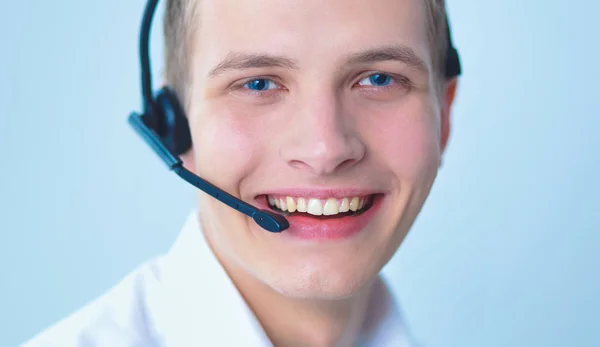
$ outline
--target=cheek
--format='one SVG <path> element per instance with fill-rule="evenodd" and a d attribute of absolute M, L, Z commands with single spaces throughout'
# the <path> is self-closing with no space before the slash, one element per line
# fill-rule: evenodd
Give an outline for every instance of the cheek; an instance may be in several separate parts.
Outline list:
<path fill-rule="evenodd" d="M 207 107 L 195 113 L 196 115 L 191 125 L 194 143 L 196 166 L 198 173 L 211 181 L 229 188 L 237 188 L 236 184 L 256 165 L 257 141 L 256 126 L 246 118 L 243 111 L 230 108 L 222 108 L 216 107 Z"/>
<path fill-rule="evenodd" d="M 428 173 L 437 171 L 440 157 L 440 146 L 439 121 L 434 112 L 427 106 L 427 102 L 419 100 L 414 100 L 399 107 L 391 107 L 379 110 L 373 115 L 378 119 L 364 124 L 363 128 L 368 129 L 368 134 L 373 154 L 378 160 L 384 162 L 396 175 L 402 179 L 414 181 L 429 177 Z"/>

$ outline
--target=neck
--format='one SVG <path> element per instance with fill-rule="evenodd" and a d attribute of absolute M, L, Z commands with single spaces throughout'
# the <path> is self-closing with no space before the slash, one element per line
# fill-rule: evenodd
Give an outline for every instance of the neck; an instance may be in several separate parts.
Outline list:
<path fill-rule="evenodd" d="M 357 294 L 339 299 L 301 299 L 288 297 L 274 290 L 242 269 L 226 262 L 221 257 L 220 261 L 274 346 L 331 347 L 352 347 L 360 334 L 364 324 L 373 290 L 376 286 L 374 281 L 363 287 Z"/>
<path fill-rule="evenodd" d="M 352 347 L 359 336 L 367 311 L 372 285 L 368 285 L 355 295 L 341 299 L 331 300 L 324 300 L 300 299 L 287 297 L 275 291 L 268 286 L 254 279 L 236 279 L 244 282 L 238 284 L 238 288 L 274 346 L 332 347 Z"/>

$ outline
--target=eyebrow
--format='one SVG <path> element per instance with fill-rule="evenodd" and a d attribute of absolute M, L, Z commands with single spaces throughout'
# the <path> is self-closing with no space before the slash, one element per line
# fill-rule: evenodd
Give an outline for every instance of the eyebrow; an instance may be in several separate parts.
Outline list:
<path fill-rule="evenodd" d="M 298 69 L 297 64 L 288 58 L 266 54 L 262 54 L 239 52 L 230 52 L 215 68 L 210 71 L 209 76 L 213 77 L 223 73 L 229 70 L 239 70 L 253 68 L 265 68 L 276 67 L 288 69 Z"/>
<path fill-rule="evenodd" d="M 348 60 L 348 64 L 357 65 L 393 60 L 402 62 L 414 69 L 421 71 L 428 71 L 425 63 L 415 52 L 412 48 L 404 45 L 392 45 L 388 46 L 384 46 L 371 49 L 351 55 Z"/>
<path fill-rule="evenodd" d="M 242 52 L 230 52 L 218 65 L 209 72 L 209 77 L 215 77 L 229 70 L 240 70 L 254 68 L 270 68 L 274 67 L 297 70 L 298 66 L 295 61 L 285 57 L 265 54 Z M 426 64 L 415 52 L 412 48 L 404 45 L 390 45 L 370 49 L 360 52 L 352 54 L 346 59 L 346 63 L 350 65 L 361 65 L 392 60 L 399 61 L 406 64 L 412 68 L 421 71 L 427 71 Z"/>

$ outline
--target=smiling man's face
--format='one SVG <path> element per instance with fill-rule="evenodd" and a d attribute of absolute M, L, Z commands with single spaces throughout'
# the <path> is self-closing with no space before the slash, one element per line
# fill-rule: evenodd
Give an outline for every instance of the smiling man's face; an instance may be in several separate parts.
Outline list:
<path fill-rule="evenodd" d="M 437 93 L 431 63 L 431 51 L 427 34 L 427 17 L 424 0 L 315 0 L 293 1 L 269 0 L 201 0 L 197 10 L 197 29 L 191 43 L 190 81 L 187 110 L 195 148 L 186 161 L 202 177 L 249 203 L 287 213 L 291 228 L 279 234 L 267 233 L 249 218 L 200 192 L 200 219 L 210 244 L 229 270 L 247 275 L 288 296 L 308 298 L 339 298 L 353 294 L 374 278 L 397 250 L 424 203 L 436 176 L 447 133 L 449 101 Z"/>

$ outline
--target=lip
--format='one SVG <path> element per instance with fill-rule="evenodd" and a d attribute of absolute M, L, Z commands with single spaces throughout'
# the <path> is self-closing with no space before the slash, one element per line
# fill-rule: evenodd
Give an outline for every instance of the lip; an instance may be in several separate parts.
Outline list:
<path fill-rule="evenodd" d="M 375 217 L 383 204 L 386 194 L 353 189 L 343 190 L 315 190 L 313 191 L 304 189 L 302 190 L 295 190 L 275 191 L 257 196 L 255 200 L 256 206 L 260 208 L 272 211 L 265 195 L 282 196 L 325 198 L 329 197 L 340 198 L 344 197 L 374 195 L 370 208 L 358 215 L 351 216 L 322 218 L 321 216 L 313 216 L 306 214 L 300 214 L 284 215 L 290 225 L 288 229 L 282 232 L 282 237 L 301 240 L 330 241 L 348 239 L 360 234 Z"/>

